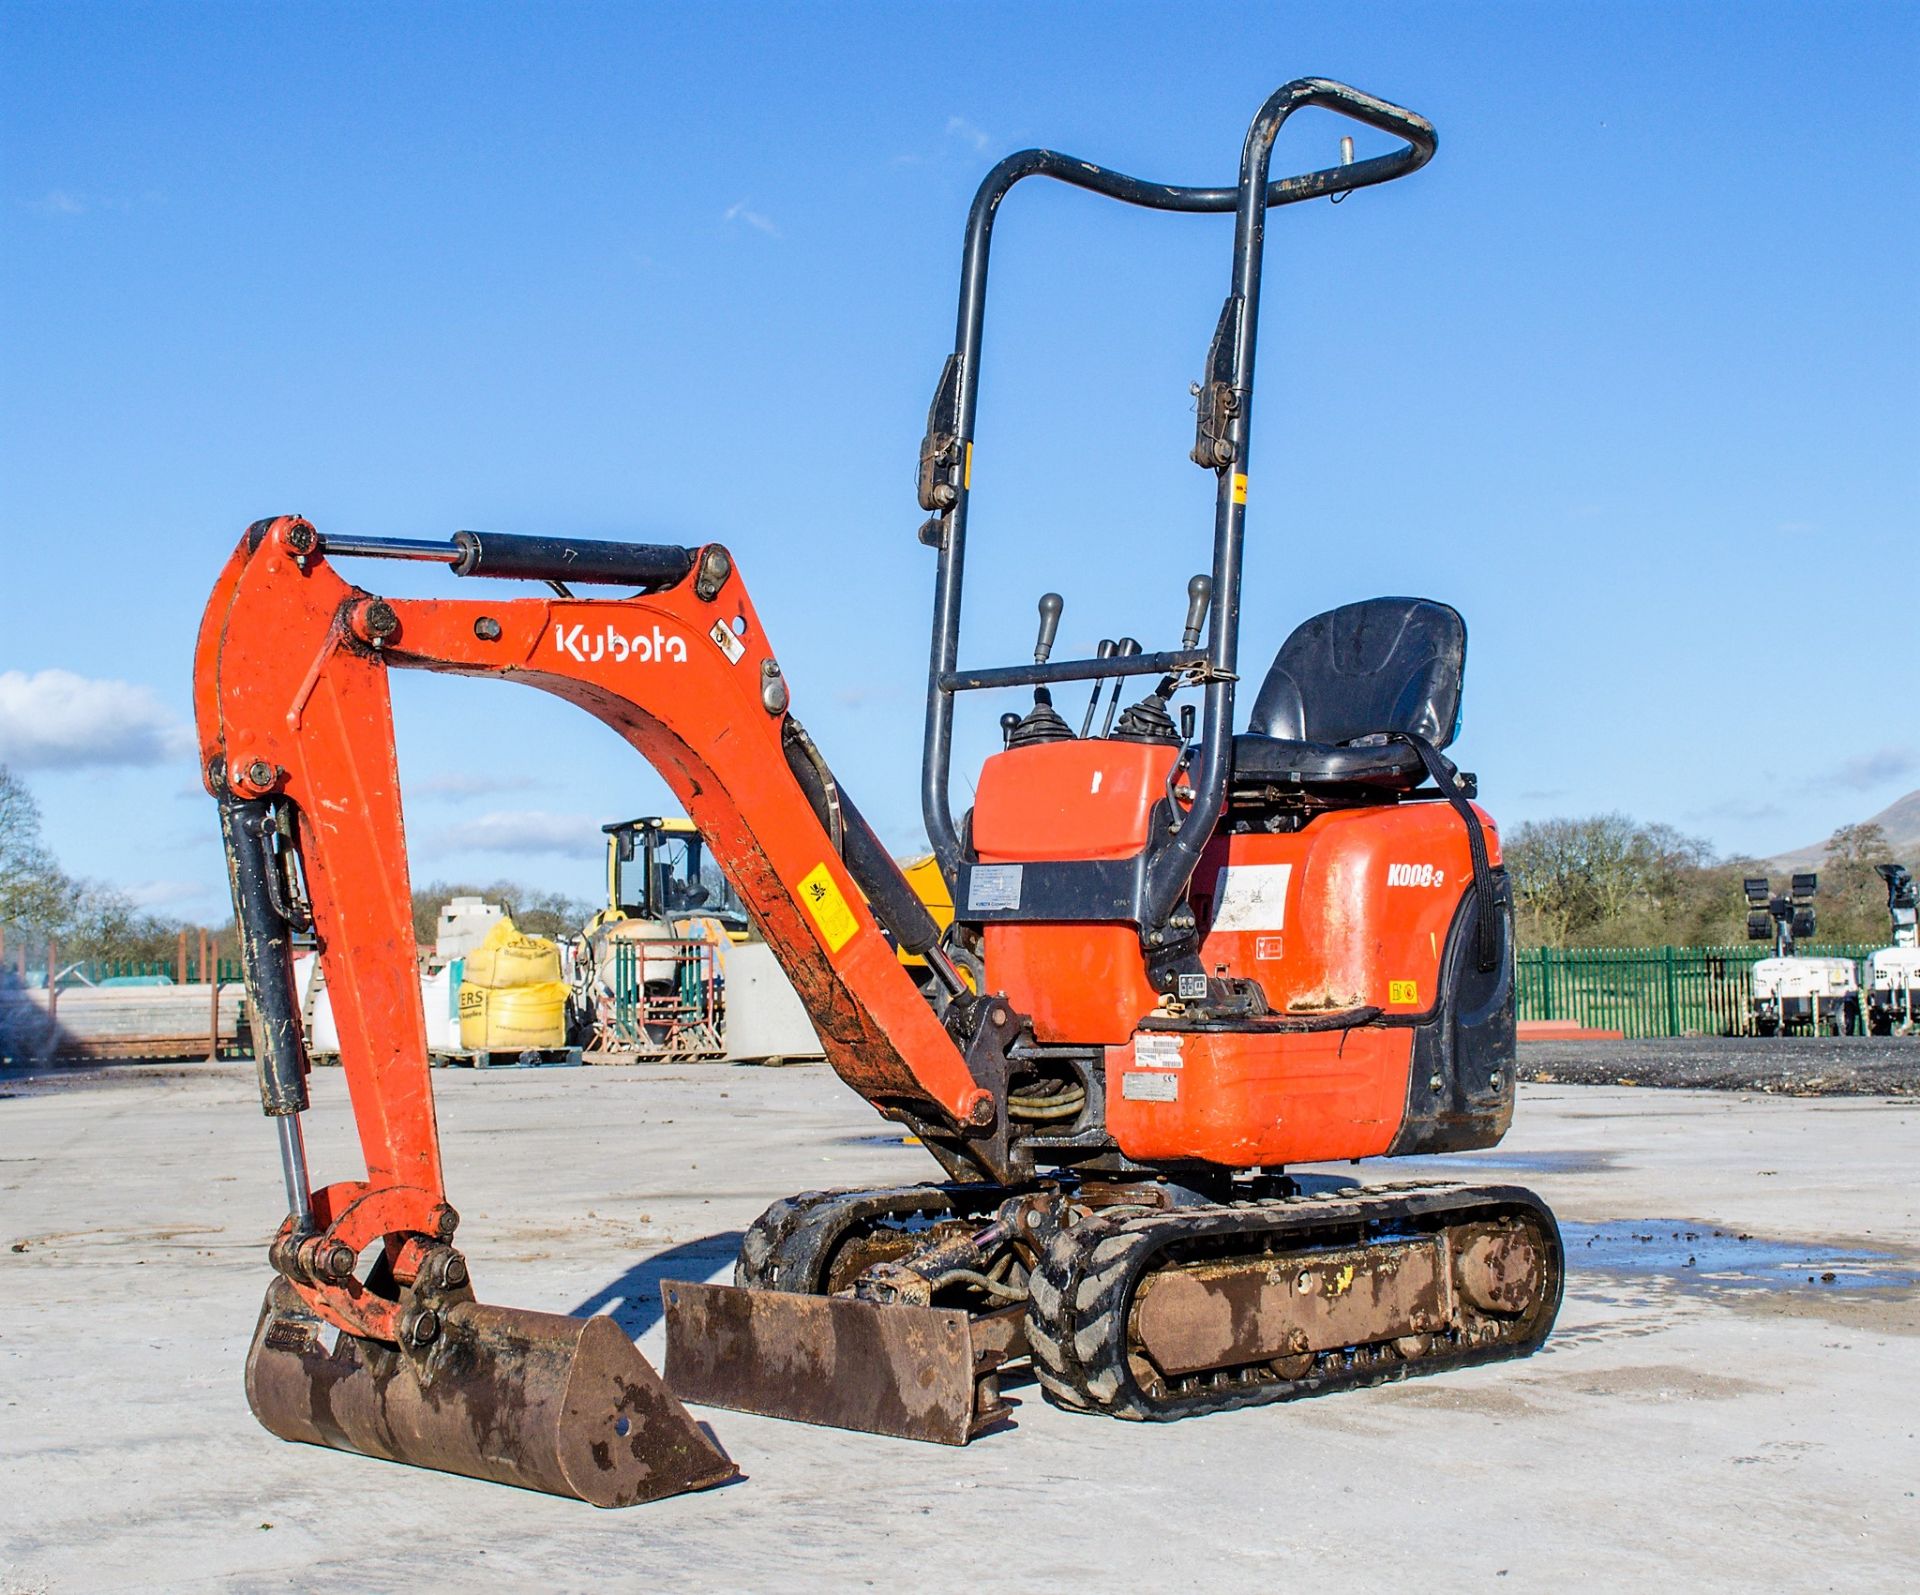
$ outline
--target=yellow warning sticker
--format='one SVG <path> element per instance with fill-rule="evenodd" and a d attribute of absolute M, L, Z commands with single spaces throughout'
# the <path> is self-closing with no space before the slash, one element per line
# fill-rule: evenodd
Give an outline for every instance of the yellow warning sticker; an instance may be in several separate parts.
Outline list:
<path fill-rule="evenodd" d="M 1231 484 L 1232 502 L 1241 505 L 1245 505 L 1247 501 L 1247 495 L 1248 477 L 1243 473 L 1233 473 Z"/>
<path fill-rule="evenodd" d="M 1418 1005 L 1419 999 L 1418 981 L 1408 980 L 1389 981 L 1389 996 L 1390 1004 L 1399 1005 Z"/>
<path fill-rule="evenodd" d="M 973 444 L 969 442 L 965 445 L 963 467 L 963 490 L 970 491 L 971 486 L 971 467 L 973 455 Z"/>
<path fill-rule="evenodd" d="M 859 924 L 826 866 L 823 862 L 806 875 L 798 884 L 798 895 L 812 917 L 829 953 L 837 953 L 853 937 Z"/>

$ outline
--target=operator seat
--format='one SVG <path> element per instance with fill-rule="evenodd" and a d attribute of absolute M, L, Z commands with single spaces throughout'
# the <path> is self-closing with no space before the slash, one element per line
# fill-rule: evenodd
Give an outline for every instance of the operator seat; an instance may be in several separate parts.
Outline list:
<path fill-rule="evenodd" d="M 1418 749 L 1391 734 L 1409 733 L 1443 749 L 1457 733 L 1466 643 L 1465 622 L 1454 608 L 1431 600 L 1393 597 L 1355 602 L 1307 619 L 1283 643 L 1254 703 L 1247 733 L 1234 737 L 1234 784 L 1242 785 L 1412 790 L 1426 774 Z"/>

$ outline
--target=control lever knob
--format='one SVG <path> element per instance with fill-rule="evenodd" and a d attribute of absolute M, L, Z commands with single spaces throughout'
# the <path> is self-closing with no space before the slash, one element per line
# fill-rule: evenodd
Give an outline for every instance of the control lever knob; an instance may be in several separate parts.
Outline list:
<path fill-rule="evenodd" d="M 1041 596 L 1038 606 L 1040 625 L 1034 655 L 1034 661 L 1037 665 L 1046 663 L 1051 651 L 1063 609 L 1063 599 L 1058 593 L 1048 592 Z"/>
<path fill-rule="evenodd" d="M 1192 649 L 1197 645 L 1211 601 L 1213 586 L 1211 579 L 1205 575 L 1195 575 L 1188 584 L 1188 606 L 1182 644 L 1183 649 Z"/>

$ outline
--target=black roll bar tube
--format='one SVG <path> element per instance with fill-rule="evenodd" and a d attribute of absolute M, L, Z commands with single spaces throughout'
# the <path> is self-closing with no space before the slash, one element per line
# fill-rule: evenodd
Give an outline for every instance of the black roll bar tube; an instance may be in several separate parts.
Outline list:
<path fill-rule="evenodd" d="M 1292 81 L 1275 91 L 1252 120 L 1243 147 L 1237 187 L 1199 188 L 1146 182 L 1051 150 L 1031 149 L 1008 156 L 990 171 L 977 191 L 966 224 L 956 337 L 929 419 L 928 450 L 944 435 L 937 473 L 923 468 L 922 505 L 936 516 L 921 533 L 938 551 L 922 779 L 923 819 L 942 870 L 951 884 L 961 861 L 961 843 L 949 801 L 955 692 L 1012 683 L 1024 670 L 957 670 L 970 471 L 992 226 L 997 207 L 1017 182 L 1040 175 L 1147 209 L 1188 213 L 1234 213 L 1231 373 L 1237 403 L 1227 432 L 1231 457 L 1218 463 L 1211 606 L 1204 664 L 1204 716 L 1194 802 L 1178 832 L 1155 840 L 1146 881 L 1146 920 L 1157 928 L 1172 914 L 1223 807 L 1230 774 L 1248 435 L 1265 214 L 1268 209 L 1386 182 L 1416 170 L 1432 158 L 1437 136 L 1425 118 L 1337 82 L 1312 78 Z M 1270 181 L 1268 173 L 1273 142 L 1290 114 L 1307 105 L 1325 108 L 1404 139 L 1406 147 L 1383 156 Z M 1055 680 L 1112 674 L 1113 661 L 1061 661 Z"/>

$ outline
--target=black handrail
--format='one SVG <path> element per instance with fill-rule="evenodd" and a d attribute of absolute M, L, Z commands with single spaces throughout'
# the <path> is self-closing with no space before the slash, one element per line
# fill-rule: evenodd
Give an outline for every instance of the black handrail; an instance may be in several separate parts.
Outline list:
<path fill-rule="evenodd" d="M 1329 79 L 1299 79 L 1274 91 L 1248 126 L 1236 188 L 1200 188 L 1151 183 L 1042 148 L 1015 153 L 996 165 L 978 188 L 967 221 L 954 352 L 937 393 L 923 456 L 922 505 L 935 513 L 922 535 L 939 550 L 921 786 L 923 814 L 932 846 L 950 884 L 961 862 L 961 844 L 949 801 L 954 693 L 1030 677 L 1031 671 L 1012 669 L 957 670 L 972 437 L 974 433 L 987 274 L 994 212 L 1015 183 L 1041 175 L 1148 209 L 1195 213 L 1235 212 L 1233 284 L 1220 327 L 1230 334 L 1230 379 L 1233 401 L 1222 454 L 1208 461 L 1218 474 L 1203 722 L 1193 804 L 1178 831 L 1155 839 L 1148 862 L 1143 928 L 1162 926 L 1179 901 L 1223 806 L 1230 773 L 1248 434 L 1265 212 L 1270 208 L 1371 186 L 1419 169 L 1435 152 L 1436 134 L 1425 118 Z M 1388 155 L 1269 181 L 1272 144 L 1290 114 L 1306 105 L 1323 107 L 1405 139 L 1405 147 Z M 1070 679 L 1113 672 L 1113 661 L 1076 661 Z"/>

